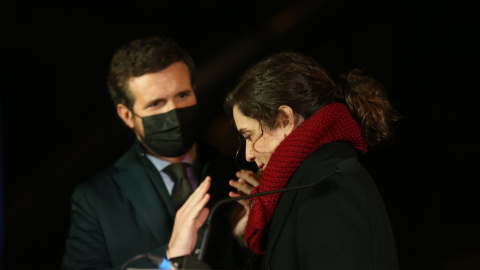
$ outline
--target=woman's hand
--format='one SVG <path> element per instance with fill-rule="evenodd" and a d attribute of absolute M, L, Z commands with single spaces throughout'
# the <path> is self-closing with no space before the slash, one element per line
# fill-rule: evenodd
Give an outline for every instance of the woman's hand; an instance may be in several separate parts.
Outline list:
<path fill-rule="evenodd" d="M 207 192 L 211 184 L 211 177 L 207 177 L 192 194 L 177 212 L 175 218 L 173 230 L 167 249 L 167 259 L 191 254 L 195 247 L 197 240 L 197 234 L 199 229 L 203 224 L 208 216 L 209 208 L 204 208 L 211 196 Z"/>
<path fill-rule="evenodd" d="M 259 182 L 257 178 L 257 174 L 251 171 L 247 170 L 241 170 L 236 173 L 237 178 L 238 176 L 238 181 L 232 180 L 229 181 L 230 186 L 231 186 L 237 189 L 237 193 L 233 192 L 230 192 L 229 195 L 231 197 L 236 197 L 250 194 L 254 187 L 258 186 Z"/>
<path fill-rule="evenodd" d="M 238 176 L 238 181 L 232 180 L 229 181 L 229 185 L 237 189 L 237 192 L 230 192 L 229 196 L 233 198 L 241 196 L 250 194 L 254 187 L 258 186 L 259 182 L 257 178 L 257 174 L 251 171 L 247 170 L 241 170 L 236 173 L 237 178 Z M 241 240 L 243 238 L 246 226 L 248 220 L 248 216 L 250 208 L 248 199 L 238 200 L 238 204 L 234 209 L 231 220 L 233 229 L 233 235 Z"/>

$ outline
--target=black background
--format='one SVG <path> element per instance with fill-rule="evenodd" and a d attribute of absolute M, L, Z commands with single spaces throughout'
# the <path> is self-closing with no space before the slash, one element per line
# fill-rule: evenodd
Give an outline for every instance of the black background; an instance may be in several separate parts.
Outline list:
<path fill-rule="evenodd" d="M 106 78 L 110 58 L 117 48 L 131 39 L 158 34 L 169 35 L 189 51 L 197 63 L 197 86 L 205 137 L 229 153 L 234 147 L 223 117 L 222 105 L 223 96 L 247 67 L 273 52 L 288 49 L 298 50 L 314 57 L 334 74 L 345 73 L 354 68 L 361 68 L 385 85 L 395 106 L 403 116 L 395 141 L 390 145 L 373 148 L 363 160 L 375 178 L 390 214 L 397 241 L 401 269 L 480 269 L 480 233 L 478 189 L 479 143 L 478 129 L 479 53 L 479 1 L 347 1 L 341 0 L 309 1 L 265 0 L 223 1 L 219 0 L 193 1 L 72 1 L 23 2 L 3 4 L 0 10 L 1 71 L 0 76 L 2 166 L 4 217 L 4 249 L 1 267 L 8 269 L 58 269 L 63 251 L 64 239 L 69 223 L 69 199 L 74 186 L 111 163 L 129 147 L 134 135 L 120 122 L 108 96 Z"/>

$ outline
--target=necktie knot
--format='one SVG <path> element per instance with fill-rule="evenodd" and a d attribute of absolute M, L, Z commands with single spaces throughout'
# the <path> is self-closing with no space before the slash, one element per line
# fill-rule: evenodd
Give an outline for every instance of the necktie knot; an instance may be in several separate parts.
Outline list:
<path fill-rule="evenodd" d="M 189 164 L 185 163 L 172 163 L 163 170 L 167 174 L 170 176 L 175 183 L 173 188 L 172 195 L 172 199 L 176 210 L 178 210 L 188 198 L 193 191 L 192 187 L 187 175 L 186 170 Z"/>

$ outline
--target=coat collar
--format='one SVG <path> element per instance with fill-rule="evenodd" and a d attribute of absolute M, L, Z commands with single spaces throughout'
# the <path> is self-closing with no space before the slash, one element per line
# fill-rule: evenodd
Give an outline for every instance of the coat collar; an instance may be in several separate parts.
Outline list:
<path fill-rule="evenodd" d="M 331 173 L 331 168 L 335 168 L 337 163 L 342 159 L 332 158 L 337 152 L 343 151 L 347 148 L 352 149 L 352 155 L 356 156 L 355 152 L 348 144 L 341 142 L 334 142 L 324 146 L 312 154 L 304 161 L 293 175 L 286 187 L 292 187 L 312 183 Z M 297 195 L 301 190 L 296 191 L 285 192 L 281 197 L 275 209 L 274 215 L 268 235 L 267 252 L 263 263 L 269 264 L 273 250 L 286 222 L 288 219 Z M 317 173 L 317 179 L 311 179 L 310 175 L 312 174 L 311 170 L 322 170 L 323 167 L 325 171 Z M 309 164 L 309 160 L 315 156 L 315 162 L 322 162 L 321 166 L 319 165 Z M 308 182 L 304 181 L 308 178 Z"/>

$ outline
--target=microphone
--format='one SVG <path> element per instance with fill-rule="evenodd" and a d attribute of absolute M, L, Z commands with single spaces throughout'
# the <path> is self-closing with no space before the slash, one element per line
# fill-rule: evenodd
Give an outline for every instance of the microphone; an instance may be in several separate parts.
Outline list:
<path fill-rule="evenodd" d="M 275 193 L 281 193 L 295 190 L 302 189 L 314 186 L 322 182 L 326 179 L 334 175 L 341 174 L 345 175 L 350 174 L 356 171 L 360 166 L 358 159 L 354 158 L 348 158 L 337 163 L 335 170 L 329 173 L 320 179 L 312 183 L 308 184 L 274 190 L 253 194 L 245 195 L 237 197 L 223 199 L 217 202 L 212 208 L 203 226 L 207 229 L 203 232 L 203 235 L 201 242 L 200 247 L 195 250 L 193 254 L 197 254 L 197 258 L 201 261 L 205 260 L 206 248 L 208 242 L 208 238 L 210 233 L 211 225 L 211 220 L 214 213 L 217 208 L 226 203 L 256 197 L 258 197 Z"/>
<path fill-rule="evenodd" d="M 159 256 L 149 253 L 140 254 L 133 257 L 126 262 L 122 265 L 121 270 L 129 270 L 140 269 L 138 268 L 128 268 L 134 262 L 144 258 L 147 258 L 150 263 L 155 266 L 155 269 L 166 269 L 170 270 L 189 269 L 201 269 L 206 270 L 212 268 L 204 262 L 200 261 L 191 255 L 183 256 L 172 258 L 168 260 Z"/>
<path fill-rule="evenodd" d="M 164 258 L 148 253 L 144 253 L 146 254 L 140 254 L 133 257 L 127 261 L 122 265 L 121 270 L 126 270 L 131 269 L 127 267 L 134 262 L 144 258 L 147 258 L 149 261 L 151 263 L 156 267 L 159 269 L 167 269 L 174 270 L 178 269 L 176 265 L 178 264 L 173 264 L 168 260 Z"/>

